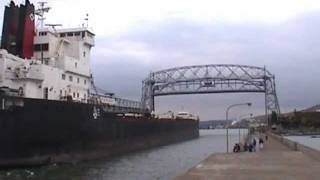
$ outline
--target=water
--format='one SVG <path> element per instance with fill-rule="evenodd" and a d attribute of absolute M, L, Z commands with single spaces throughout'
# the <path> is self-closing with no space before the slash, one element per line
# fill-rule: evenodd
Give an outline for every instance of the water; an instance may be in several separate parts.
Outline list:
<path fill-rule="evenodd" d="M 297 142 L 301 144 L 315 149 L 320 150 L 320 138 L 313 138 L 310 136 L 286 136 L 286 138 L 288 138 L 290 140 Z"/>
<path fill-rule="evenodd" d="M 226 152 L 226 141 L 225 130 L 200 130 L 200 138 L 188 141 L 147 150 L 134 153 L 112 159 L 84 162 L 73 165 L 54 165 L 30 169 L 19 169 L 0 172 L 0 179 L 10 180 L 27 179 L 41 180 L 45 179 L 52 180 L 108 180 L 106 179 L 115 180 L 166 180 L 171 179 L 183 173 L 203 160 L 213 153 L 219 153 Z M 238 142 L 238 130 L 229 130 L 230 144 L 230 150 L 234 143 Z M 241 130 L 241 136 L 245 136 L 246 130 Z"/>

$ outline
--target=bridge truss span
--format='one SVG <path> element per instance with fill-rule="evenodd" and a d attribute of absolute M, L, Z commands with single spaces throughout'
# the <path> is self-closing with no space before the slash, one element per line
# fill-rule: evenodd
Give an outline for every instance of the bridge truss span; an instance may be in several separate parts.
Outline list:
<path fill-rule="evenodd" d="M 154 97 L 167 95 L 190 94 L 221 93 L 265 93 L 266 114 L 273 112 L 280 113 L 279 105 L 276 93 L 275 82 L 275 77 L 268 71 L 264 68 L 252 66 L 240 65 L 235 65 L 213 64 L 211 65 L 207 65 L 187 66 L 168 69 L 150 73 L 148 77 L 143 82 L 142 93 L 142 103 L 143 107 L 151 111 L 154 110 Z"/>

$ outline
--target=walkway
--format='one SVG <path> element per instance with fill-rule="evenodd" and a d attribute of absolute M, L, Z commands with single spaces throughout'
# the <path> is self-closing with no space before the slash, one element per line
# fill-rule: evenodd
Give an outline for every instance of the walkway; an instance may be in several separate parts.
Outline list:
<path fill-rule="evenodd" d="M 176 180 L 250 180 L 309 180 L 320 179 L 320 162 L 312 159 L 308 156 L 298 151 L 291 151 L 277 141 L 269 137 L 269 139 L 265 144 L 264 150 L 254 153 L 245 152 L 241 153 L 219 154 L 213 154 L 195 167 L 191 169 L 185 174 L 177 177 Z"/>

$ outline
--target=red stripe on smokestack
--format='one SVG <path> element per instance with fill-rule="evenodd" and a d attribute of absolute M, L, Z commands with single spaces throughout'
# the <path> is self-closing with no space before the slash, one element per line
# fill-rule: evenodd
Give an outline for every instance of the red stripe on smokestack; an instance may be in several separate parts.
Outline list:
<path fill-rule="evenodd" d="M 25 14 L 23 38 L 22 43 L 22 56 L 25 58 L 30 59 L 33 55 L 34 38 L 35 32 L 35 25 L 34 18 L 35 20 L 34 12 L 34 8 L 33 4 L 30 4 L 28 0 L 26 0 L 25 10 Z"/>

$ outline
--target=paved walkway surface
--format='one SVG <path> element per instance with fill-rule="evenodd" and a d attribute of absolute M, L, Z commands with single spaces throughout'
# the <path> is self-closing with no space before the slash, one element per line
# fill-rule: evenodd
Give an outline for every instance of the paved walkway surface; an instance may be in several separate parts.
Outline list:
<path fill-rule="evenodd" d="M 248 153 L 250 152 L 222 154 L 214 154 L 193 168 L 189 170 L 186 174 L 176 177 L 176 180 L 315 180 L 320 179 L 320 161 L 313 160 L 308 156 L 298 151 L 294 151 L 290 150 L 279 142 L 269 137 L 263 149 L 257 152 Z"/>

